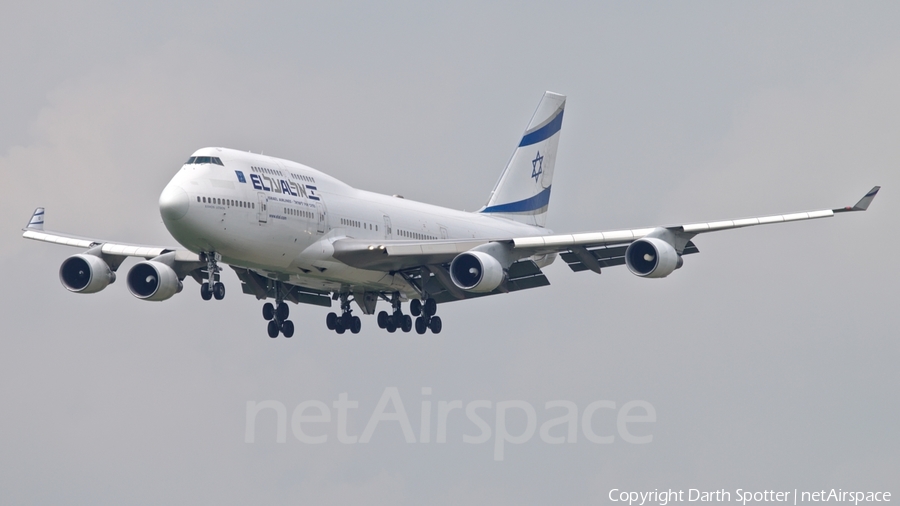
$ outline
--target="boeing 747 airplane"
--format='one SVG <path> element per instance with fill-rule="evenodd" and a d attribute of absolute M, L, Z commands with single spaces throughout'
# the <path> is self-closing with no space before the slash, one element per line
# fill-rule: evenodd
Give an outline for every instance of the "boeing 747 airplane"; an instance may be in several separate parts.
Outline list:
<path fill-rule="evenodd" d="M 692 241 L 697 234 L 743 227 L 829 217 L 839 213 L 866 210 L 880 188 L 874 187 L 853 206 L 772 216 L 627 230 L 556 234 L 545 228 L 566 97 L 549 91 L 542 98 L 515 151 L 483 207 L 475 212 L 465 212 L 361 190 L 302 164 L 262 155 L 215 147 L 201 149 L 192 154 L 160 194 L 159 209 L 166 227 L 183 248 L 133 245 L 44 231 L 44 208 L 36 208 L 23 237 L 85 249 L 65 259 L 58 272 L 62 285 L 73 293 L 98 293 L 116 280 L 116 272 L 128 256 L 142 258 L 126 274 L 126 285 L 133 296 L 146 301 L 163 301 L 181 292 L 188 275 L 199 283 L 201 298 L 223 300 L 226 291 L 220 275 L 222 263 L 230 266 L 240 279 L 242 292 L 265 301 L 262 311 L 270 338 L 294 335 L 287 301 L 329 307 L 337 300 L 340 311 L 327 313 L 326 326 L 340 334 L 361 332 L 361 319 L 353 314 L 353 301 L 364 315 L 374 315 L 379 300 L 387 302 L 391 310 L 378 312 L 377 325 L 389 332 L 440 332 L 443 324 L 437 313 L 438 304 L 550 285 L 542 270 L 559 256 L 574 272 L 593 271 L 624 264 L 636 277 L 663 278 L 683 266 L 683 256 L 699 252 Z M 402 312 L 402 304 L 408 301 L 409 315 Z"/>

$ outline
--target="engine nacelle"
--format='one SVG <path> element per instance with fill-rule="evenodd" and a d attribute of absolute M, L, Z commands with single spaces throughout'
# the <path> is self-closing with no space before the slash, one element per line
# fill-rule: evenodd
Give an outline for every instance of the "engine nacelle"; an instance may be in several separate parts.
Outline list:
<path fill-rule="evenodd" d="M 479 293 L 491 292 L 500 285 L 504 277 L 504 269 L 496 258 L 482 251 L 469 251 L 456 256 L 450 264 L 450 273 L 453 283 L 458 287 L 464 290 Z"/>
<path fill-rule="evenodd" d="M 80 293 L 95 293 L 102 290 L 115 281 L 116 275 L 102 258 L 88 254 L 77 254 L 65 259 L 60 268 L 59 275 L 62 285 L 71 292 Z"/>
<path fill-rule="evenodd" d="M 180 292 L 183 286 L 174 270 L 166 264 L 150 260 L 138 263 L 129 270 L 127 277 L 127 285 L 131 294 L 142 300 L 157 301 L 165 300 Z"/>
<path fill-rule="evenodd" d="M 650 278 L 659 278 L 666 277 L 683 264 L 682 258 L 668 242 L 660 239 L 651 237 L 637 240 L 630 244 L 626 250 L 625 257 L 627 267 L 634 275 Z"/>

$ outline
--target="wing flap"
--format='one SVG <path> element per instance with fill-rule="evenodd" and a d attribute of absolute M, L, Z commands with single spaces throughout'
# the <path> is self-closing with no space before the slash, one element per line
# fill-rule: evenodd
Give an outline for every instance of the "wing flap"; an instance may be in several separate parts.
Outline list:
<path fill-rule="evenodd" d="M 475 298 L 551 285 L 549 281 L 535 262 L 528 260 L 522 260 L 512 264 L 507 272 L 508 277 L 506 283 L 491 292 L 483 293 L 466 292 L 458 289 L 454 290 L 440 281 L 438 277 L 445 277 L 449 283 L 449 274 L 444 266 L 435 266 L 431 267 L 432 272 L 441 272 L 436 269 L 443 270 L 447 276 L 440 276 L 436 275 L 430 276 L 425 285 L 428 295 L 440 303 Z"/>
<path fill-rule="evenodd" d="M 57 244 L 82 248 L 89 248 L 97 245 L 98 243 L 88 239 L 81 238 L 48 232 L 41 232 L 34 230 L 25 230 L 22 237 L 29 239 Z"/>
<path fill-rule="evenodd" d="M 276 289 L 281 288 L 283 298 L 289 301 L 326 307 L 331 307 L 332 301 L 329 292 L 283 282 L 278 284 L 270 283 L 269 279 L 249 269 L 232 265 L 231 266 L 241 282 L 242 293 L 253 295 L 259 300 L 264 300 L 268 298 L 277 299 Z"/>
<path fill-rule="evenodd" d="M 165 248 L 151 247 L 131 245 L 108 243 L 104 243 L 101 247 L 101 251 L 106 254 L 112 255 L 137 257 L 152 258 L 171 251 Z"/>
<path fill-rule="evenodd" d="M 614 246 L 601 247 L 594 249 L 588 249 L 587 252 L 595 258 L 600 267 L 611 267 L 625 264 L 625 252 L 628 245 Z M 560 256 L 567 264 L 573 272 L 579 272 L 589 270 L 589 268 L 578 255 L 571 251 L 567 251 L 560 254 Z M 682 255 L 698 253 L 699 249 L 693 243 L 689 241 L 683 250 Z"/>
<path fill-rule="evenodd" d="M 347 238 L 335 240 L 332 244 L 334 249 L 333 257 L 338 260 L 353 267 L 376 270 L 397 271 L 427 265 L 435 265 L 448 263 L 458 254 L 491 241 L 487 239 L 446 240 L 421 242 L 388 240 L 374 241 Z"/>

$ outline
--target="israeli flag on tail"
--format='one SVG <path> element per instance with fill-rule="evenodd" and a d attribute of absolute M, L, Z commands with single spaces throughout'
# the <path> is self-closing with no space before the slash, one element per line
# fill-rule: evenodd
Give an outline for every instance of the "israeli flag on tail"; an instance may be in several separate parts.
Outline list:
<path fill-rule="evenodd" d="M 37 207 L 34 212 L 29 223 L 24 230 L 43 230 L 45 209 L 42 207 Z"/>
<path fill-rule="evenodd" d="M 487 203 L 479 212 L 500 216 L 531 225 L 545 226 L 550 196 L 553 173 L 564 112 L 566 96 L 547 91 L 543 96 L 518 146 L 492 192 Z"/>

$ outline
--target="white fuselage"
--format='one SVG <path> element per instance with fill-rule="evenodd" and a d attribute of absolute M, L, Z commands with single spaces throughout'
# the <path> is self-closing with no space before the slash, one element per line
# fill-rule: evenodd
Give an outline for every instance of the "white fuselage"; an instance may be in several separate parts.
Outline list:
<path fill-rule="evenodd" d="M 365 287 L 372 290 L 397 291 L 409 296 L 415 295 L 402 277 L 389 272 L 352 268 L 333 258 L 333 241 L 344 238 L 380 240 L 438 241 L 445 239 L 520 237 L 549 234 L 550 230 L 484 214 L 465 212 L 356 189 L 326 174 L 298 163 L 266 156 L 221 148 L 203 148 L 192 157 L 216 158 L 222 163 L 185 163 L 160 196 L 160 209 L 165 225 L 176 240 L 194 253 L 217 252 L 227 264 L 250 268 L 267 277 L 312 288 L 335 291 L 348 286 Z"/>

